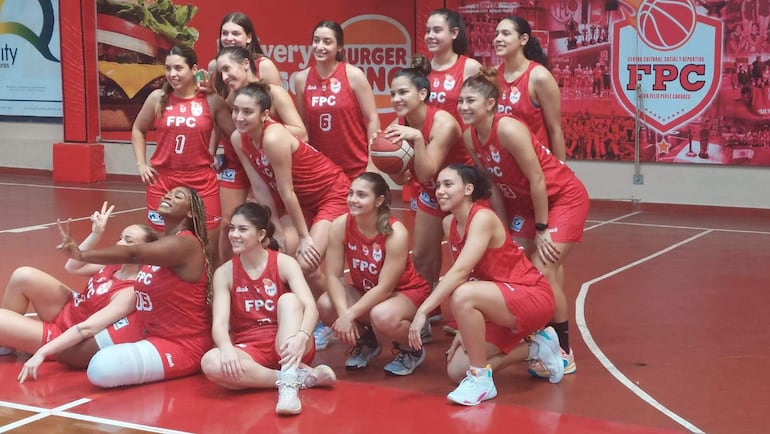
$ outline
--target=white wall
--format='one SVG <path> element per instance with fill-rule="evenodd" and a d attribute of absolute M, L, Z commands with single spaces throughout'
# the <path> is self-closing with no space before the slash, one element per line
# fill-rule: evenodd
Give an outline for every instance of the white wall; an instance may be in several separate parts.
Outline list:
<path fill-rule="evenodd" d="M 644 185 L 633 185 L 633 164 L 623 162 L 569 161 L 570 165 L 584 183 L 593 199 L 626 200 L 634 199 L 643 202 L 757 208 L 770 208 L 770 195 L 766 192 L 770 185 L 770 167 L 753 167 L 670 164 L 642 164 L 641 171 L 644 176 Z M 62 140 L 63 133 L 61 124 L 46 124 L 1 122 L 0 127 L 0 167 L 10 167 L 52 170 L 52 144 Z M 136 174 L 136 166 L 130 144 L 107 143 L 105 147 L 105 163 L 108 174 Z"/>

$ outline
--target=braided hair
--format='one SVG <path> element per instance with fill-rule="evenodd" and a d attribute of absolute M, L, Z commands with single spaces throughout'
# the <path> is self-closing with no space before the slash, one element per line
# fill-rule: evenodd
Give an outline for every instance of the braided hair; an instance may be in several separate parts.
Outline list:
<path fill-rule="evenodd" d="M 207 237 L 206 218 L 205 206 L 203 201 L 195 189 L 186 186 L 190 194 L 190 199 L 192 219 L 191 218 L 192 230 L 203 246 L 204 252 L 207 295 L 207 302 L 211 303 L 213 292 L 212 293 L 213 270 L 213 258 L 209 246 L 209 242 Z"/>

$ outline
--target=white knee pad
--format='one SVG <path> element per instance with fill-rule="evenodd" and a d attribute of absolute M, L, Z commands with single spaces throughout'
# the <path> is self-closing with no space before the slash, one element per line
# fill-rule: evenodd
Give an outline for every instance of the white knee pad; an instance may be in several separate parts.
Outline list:
<path fill-rule="evenodd" d="M 95 335 L 94 334 L 94 339 L 97 345 L 100 350 L 110 346 L 113 346 L 114 344 L 108 330 L 104 329 Z"/>
<path fill-rule="evenodd" d="M 138 342 L 121 344 L 108 347 L 98 351 L 90 361 L 87 371 L 87 375 L 91 383 L 99 387 L 108 388 L 126 385 L 140 384 L 162 380 L 164 376 L 163 362 L 157 349 L 148 341 L 143 340 Z"/>

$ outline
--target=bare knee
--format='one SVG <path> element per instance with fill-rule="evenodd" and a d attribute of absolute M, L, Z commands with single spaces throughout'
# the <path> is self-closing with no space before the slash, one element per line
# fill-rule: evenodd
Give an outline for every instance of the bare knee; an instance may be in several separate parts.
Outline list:
<path fill-rule="evenodd" d="M 376 329 L 389 333 L 397 328 L 402 320 L 402 315 L 401 315 L 393 309 L 383 305 L 382 303 L 373 307 L 369 313 L 372 326 Z"/>
<path fill-rule="evenodd" d="M 297 297 L 294 293 L 285 293 L 279 298 L 277 306 L 278 312 L 282 315 L 301 315 L 303 311 L 301 303 Z"/>
<path fill-rule="evenodd" d="M 473 308 L 475 301 L 475 293 L 467 284 L 462 284 L 453 292 L 450 298 L 450 307 L 453 312 L 461 312 Z"/>
<path fill-rule="evenodd" d="M 207 377 L 211 379 L 218 378 L 221 376 L 221 354 L 219 348 L 213 348 L 204 354 L 201 360 L 201 369 L 204 374 Z"/>
<path fill-rule="evenodd" d="M 40 270 L 33 267 L 27 266 L 23 266 L 16 269 L 11 275 L 9 283 L 9 287 L 15 284 L 20 285 L 26 284 L 34 280 L 36 276 L 40 275 Z"/>

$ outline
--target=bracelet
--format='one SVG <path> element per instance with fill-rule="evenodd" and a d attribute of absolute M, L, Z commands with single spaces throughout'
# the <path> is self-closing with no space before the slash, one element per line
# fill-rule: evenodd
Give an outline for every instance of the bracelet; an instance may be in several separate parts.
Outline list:
<path fill-rule="evenodd" d="M 299 329 L 297 333 L 297 334 L 301 333 L 305 334 L 309 339 L 311 337 L 309 333 L 305 330 L 303 329 Z"/>
<path fill-rule="evenodd" d="M 535 223 L 535 229 L 538 231 L 544 231 L 548 229 L 549 228 L 548 223 Z"/>

